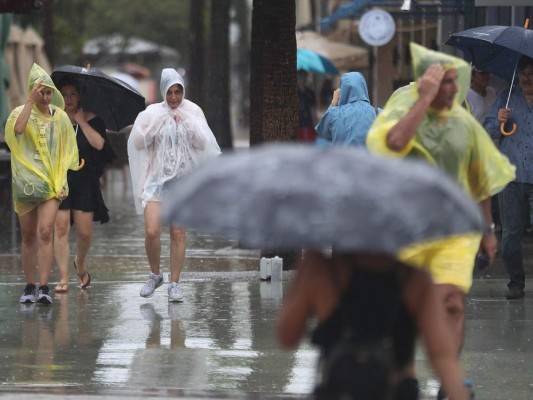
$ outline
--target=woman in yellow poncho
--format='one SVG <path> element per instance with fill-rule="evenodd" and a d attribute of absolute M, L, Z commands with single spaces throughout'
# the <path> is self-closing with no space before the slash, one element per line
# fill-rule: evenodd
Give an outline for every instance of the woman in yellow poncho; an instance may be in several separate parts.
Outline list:
<path fill-rule="evenodd" d="M 500 153 L 485 130 L 466 109 L 462 108 L 470 82 L 471 66 L 461 59 L 411 43 L 410 48 L 416 82 L 397 90 L 391 97 L 371 128 L 367 137 L 367 148 L 371 153 L 399 157 L 415 157 L 424 159 L 447 173 L 461 185 L 468 194 L 481 205 L 487 224 L 493 227 L 490 206 L 490 197 L 503 189 L 515 176 L 515 169 L 504 155 Z M 478 250 L 485 251 L 491 262 L 495 255 L 497 240 L 492 229 L 487 231 L 483 237 L 477 234 L 465 235 L 415 245 L 400 252 L 399 257 L 404 262 L 428 268 L 434 281 L 437 285 L 447 312 L 449 326 L 454 335 L 455 345 L 458 356 L 461 350 L 464 333 L 464 306 L 465 296 L 471 286 L 475 255 Z M 435 208 L 447 206 L 444 204 L 435 204 Z"/>
<path fill-rule="evenodd" d="M 25 104 L 14 109 L 7 120 L 5 128 L 5 139 L 11 151 L 11 166 L 14 209 L 18 215 L 22 233 L 21 260 L 27 284 L 20 299 L 20 303 L 32 303 L 36 302 L 35 269 L 39 265 L 39 286 L 37 302 L 41 304 L 51 304 L 48 285 L 53 259 L 53 230 L 59 204 L 68 194 L 67 169 L 78 169 L 78 151 L 76 143 L 75 133 L 68 117 L 64 111 L 64 101 L 49 75 L 38 65 L 34 63 L 29 75 L 27 88 L 28 98 Z"/>

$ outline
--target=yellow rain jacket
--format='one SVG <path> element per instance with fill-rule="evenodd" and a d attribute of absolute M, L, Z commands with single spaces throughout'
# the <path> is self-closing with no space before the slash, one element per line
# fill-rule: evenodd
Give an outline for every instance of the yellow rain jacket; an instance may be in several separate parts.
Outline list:
<path fill-rule="evenodd" d="M 463 106 L 471 78 L 471 66 L 461 59 L 445 54 L 427 49 L 411 42 L 410 48 L 416 80 L 423 75 L 430 65 L 436 63 L 443 65 L 445 71 L 456 68 L 458 91 L 451 109 L 443 110 L 429 109 L 422 121 L 416 133 L 406 147 L 399 152 L 389 149 L 387 145 L 387 134 L 408 112 L 418 99 L 418 92 L 416 82 L 399 89 L 393 94 L 371 127 L 366 140 L 369 152 L 381 155 L 397 157 L 415 157 L 422 158 L 446 172 L 462 186 L 476 202 L 480 202 L 501 191 L 507 184 L 515 179 L 515 168 L 509 161 L 495 146 L 487 132 Z M 415 265 L 428 266 L 436 283 L 452 283 L 466 291 L 470 288 L 475 254 L 478 248 L 481 235 L 471 234 L 458 236 L 423 244 L 418 244 L 401 251 L 400 258 Z M 457 251 L 450 254 L 452 247 Z M 455 264 L 455 271 L 450 267 Z"/>
<path fill-rule="evenodd" d="M 33 64 L 28 80 L 27 93 L 29 94 L 36 84 L 40 83 L 54 90 L 50 107 L 52 116 L 48 117 L 41 113 L 36 105 L 33 106 L 25 131 L 21 135 L 16 135 L 14 129 L 15 123 L 24 106 L 20 106 L 14 109 L 7 120 L 5 128 L 5 139 L 11 151 L 11 163 L 14 209 L 21 216 L 29 212 L 42 202 L 54 198 L 58 198 L 63 187 L 68 194 L 67 175 L 67 169 L 78 170 L 78 152 L 75 133 L 67 114 L 63 111 L 64 105 L 63 97 L 48 74 L 38 64 Z"/>
<path fill-rule="evenodd" d="M 496 147 L 486 131 L 461 104 L 464 102 L 470 82 L 471 66 L 461 59 L 445 54 L 430 50 L 411 42 L 410 47 L 414 70 L 414 75 L 417 80 L 431 64 L 438 63 L 442 64 L 445 70 L 456 69 L 458 74 L 457 84 L 459 91 L 456 95 L 451 109 L 445 110 L 429 109 L 415 135 L 404 149 L 399 152 L 388 149 L 386 142 L 388 132 L 411 108 L 418 98 L 417 84 L 413 83 L 397 90 L 391 97 L 370 129 L 367 139 L 367 146 L 370 152 L 383 155 L 405 157 L 421 157 L 445 171 L 454 179 L 478 202 L 486 199 L 502 190 L 507 184 L 515 179 L 515 168 L 509 161 Z"/>

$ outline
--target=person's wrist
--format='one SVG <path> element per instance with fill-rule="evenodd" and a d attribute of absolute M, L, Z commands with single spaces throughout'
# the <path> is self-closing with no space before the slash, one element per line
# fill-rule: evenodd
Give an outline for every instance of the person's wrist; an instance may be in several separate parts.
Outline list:
<path fill-rule="evenodd" d="M 486 233 L 493 234 L 497 233 L 496 232 L 496 230 L 495 227 L 496 229 L 495 223 L 490 223 L 488 227 L 488 229 Z"/>
<path fill-rule="evenodd" d="M 434 97 L 429 94 L 424 93 L 420 94 L 419 92 L 419 96 L 417 101 L 425 106 L 429 107 L 429 106 L 432 102 Z"/>

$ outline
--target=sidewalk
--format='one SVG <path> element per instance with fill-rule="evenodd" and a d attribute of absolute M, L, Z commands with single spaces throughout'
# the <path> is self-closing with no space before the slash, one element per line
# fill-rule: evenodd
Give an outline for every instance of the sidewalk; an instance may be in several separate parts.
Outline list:
<path fill-rule="evenodd" d="M 10 215 L 0 216 L 0 330 L 1 334 L 0 399 L 24 399 L 38 395 L 40 399 L 155 399 L 172 397 L 186 399 L 303 399 L 313 386 L 317 353 L 307 340 L 295 351 L 284 351 L 277 346 L 274 333 L 276 315 L 289 288 L 291 271 L 284 271 L 284 283 L 260 282 L 259 277 L 259 251 L 240 249 L 230 240 L 189 232 L 186 265 L 182 278 L 185 302 L 169 305 L 164 284 L 151 299 L 142 299 L 138 293 L 148 273 L 144 244 L 143 219 L 134 213 L 129 186 L 125 188 L 118 171 L 111 171 L 104 194 L 112 218 L 109 224 L 96 225 L 89 267 L 93 280 L 89 291 L 81 291 L 75 287 L 75 274 L 72 270 L 69 294 L 54 296 L 54 304 L 49 307 L 19 305 L 17 301 L 24 284 L 19 262 L 20 240 L 18 231 L 13 231 Z M 473 380 L 478 400 L 524 400 L 533 398 L 533 368 L 528 365 L 533 356 L 533 295 L 526 295 L 525 300 L 511 302 L 504 299 L 506 276 L 499 260 L 482 275 L 477 276 L 467 302 L 466 340 L 462 358 L 466 377 Z M 420 349 L 415 357 L 424 400 L 434 398 L 439 385 L 427 364 L 425 354 Z M 533 240 L 529 236 L 525 244 L 527 276 L 532 277 Z M 168 273 L 168 235 L 163 235 L 163 272 Z M 57 271 L 53 271 L 52 282 L 57 282 Z M 526 290 L 533 287 L 532 281 L 528 280 Z"/>

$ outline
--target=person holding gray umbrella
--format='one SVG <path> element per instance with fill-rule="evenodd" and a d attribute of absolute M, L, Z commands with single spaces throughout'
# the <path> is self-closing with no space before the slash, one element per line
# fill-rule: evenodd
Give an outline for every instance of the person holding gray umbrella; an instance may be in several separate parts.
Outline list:
<path fill-rule="evenodd" d="M 185 87 L 183 79 L 179 73 L 171 68 L 164 68 L 161 74 L 160 89 L 164 102 L 151 105 L 136 118 L 128 140 L 128 149 L 134 201 L 138 215 L 144 213 L 145 227 L 145 247 L 151 271 L 147 281 L 140 291 L 141 297 L 151 297 L 156 289 L 164 283 L 163 274 L 160 267 L 162 226 L 160 218 L 161 200 L 170 183 L 178 181 L 189 173 L 199 164 L 220 154 L 220 149 L 200 107 L 185 97 Z M 168 287 L 168 301 L 179 302 L 183 301 L 183 295 L 178 284 L 184 263 L 186 249 L 185 230 L 172 223 L 170 229 L 171 248 L 170 253 L 170 283 Z"/>
<path fill-rule="evenodd" d="M 283 347 L 294 348 L 303 337 L 310 319 L 317 318 L 317 325 L 312 334 L 311 342 L 321 349 L 320 382 L 314 390 L 313 399 L 320 400 L 348 398 L 362 400 L 398 400 L 419 398 L 417 384 L 405 372 L 414 354 L 416 336 L 421 335 L 430 361 L 451 399 L 471 399 L 469 391 L 462 381 L 461 368 L 455 355 L 450 333 L 446 328 L 444 311 L 440 305 L 436 289 L 429 275 L 424 271 L 411 267 L 383 254 L 359 252 L 336 254 L 329 258 L 316 251 L 307 251 L 297 267 L 297 274 L 279 315 L 276 328 L 278 340 Z"/>
<path fill-rule="evenodd" d="M 502 227 L 502 256 L 509 278 L 508 289 L 504 296 L 510 300 L 520 299 L 524 297 L 525 279 L 521 242 L 529 210 L 533 204 L 533 167 L 529 160 L 533 157 L 533 58 L 522 56 L 517 67 L 519 85 L 512 88 L 509 92 L 504 91 L 498 96 L 485 121 L 484 126 L 494 140 L 499 141 L 501 152 L 505 154 L 517 169 L 516 179 L 507 185 L 499 195 L 499 204 Z M 501 129 L 502 125 L 512 124 L 516 125 L 516 131 L 510 135 Z"/>
<path fill-rule="evenodd" d="M 374 156 L 359 148 L 333 146 L 321 148 L 292 144 L 273 144 L 254 147 L 248 151 L 225 155 L 195 170 L 171 187 L 163 203 L 163 220 L 216 235 L 224 234 L 238 241 L 242 247 L 252 249 L 306 249 L 306 256 L 331 244 L 336 254 L 331 258 L 320 258 L 319 274 L 309 288 L 306 279 L 295 278 L 294 291 L 305 292 L 300 307 L 291 308 L 285 316 L 289 324 L 308 319 L 315 315 L 323 319 L 333 310 L 346 286 L 349 268 L 354 268 L 353 276 L 362 277 L 366 295 L 354 302 L 347 298 L 345 306 L 348 311 L 357 308 L 360 316 L 355 327 L 359 334 L 349 338 L 366 351 L 374 349 L 383 354 L 375 345 L 395 330 L 406 340 L 404 345 L 398 343 L 403 367 L 406 355 L 412 356 L 408 345 L 414 334 L 409 328 L 415 322 L 424 335 L 437 340 L 448 366 L 435 369 L 449 391 L 460 399 L 466 393 L 458 368 L 458 362 L 451 332 L 444 327 L 435 335 L 419 324 L 428 317 L 442 318 L 435 327 L 443 327 L 444 311 L 440 304 L 434 309 L 435 290 L 424 271 L 410 272 L 414 269 L 396 261 L 398 252 L 410 244 L 467 234 L 477 237 L 484 227 L 479 207 L 458 185 L 442 172 L 419 161 L 386 159 Z M 302 332 L 297 326 L 288 326 L 280 336 L 281 344 L 293 344 Z M 428 290 L 424 295 L 410 290 L 406 279 L 397 279 L 405 273 L 423 279 L 413 287 Z M 395 312 L 372 315 L 373 306 L 379 304 L 379 310 L 395 310 L 400 302 L 408 318 L 395 319 Z M 316 262 L 305 257 L 298 270 L 309 268 L 308 277 L 314 276 Z M 425 316 L 404 303 L 408 297 L 419 306 L 428 305 Z M 345 266 L 338 275 L 334 268 L 342 259 Z M 400 330 L 390 329 L 397 322 L 401 323 Z M 364 274 L 368 273 L 376 273 L 371 281 Z M 333 341 L 342 338 L 336 334 L 329 338 Z M 367 372 L 370 364 L 362 368 Z M 401 377 L 409 376 L 406 370 Z M 334 296 L 328 298 L 326 291 Z"/>

